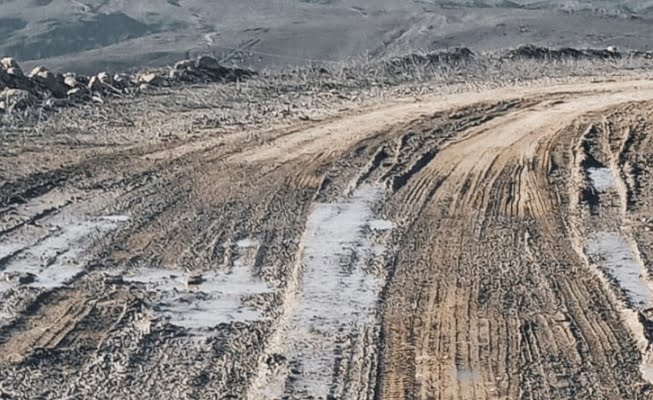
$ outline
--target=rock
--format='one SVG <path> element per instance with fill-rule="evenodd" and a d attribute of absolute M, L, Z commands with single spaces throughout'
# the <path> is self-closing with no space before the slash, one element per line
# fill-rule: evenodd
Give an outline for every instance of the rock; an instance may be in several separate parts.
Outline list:
<path fill-rule="evenodd" d="M 145 84 L 155 86 L 160 85 L 162 82 L 162 78 L 156 74 L 154 73 L 142 73 L 137 76 L 137 83 L 142 84 L 140 85 Z"/>
<path fill-rule="evenodd" d="M 115 74 L 113 78 L 114 83 L 122 84 L 125 85 L 130 83 L 132 79 L 132 77 L 130 75 L 126 74 Z"/>
<path fill-rule="evenodd" d="M 77 79 L 75 77 L 71 76 L 68 76 L 64 78 L 64 84 L 70 88 L 76 88 L 78 85 Z"/>
<path fill-rule="evenodd" d="M 103 85 L 103 82 L 96 76 L 92 76 L 88 84 L 88 88 L 91 90 L 100 90 Z"/>
<path fill-rule="evenodd" d="M 33 78 L 39 75 L 40 73 L 49 71 L 43 66 L 38 66 L 34 68 L 33 69 L 28 75 L 29 78 Z"/>
<path fill-rule="evenodd" d="M 78 86 L 67 91 L 67 96 L 70 97 L 79 97 L 83 95 L 84 93 L 84 91 L 80 88 Z"/>
<path fill-rule="evenodd" d="M 24 108 L 30 106 L 34 104 L 36 99 L 31 93 L 25 90 L 17 89 L 4 89 L 0 94 L 0 98 L 5 104 L 4 108 L 7 109 L 13 107 L 20 108 Z"/>
<path fill-rule="evenodd" d="M 19 284 L 25 284 L 23 285 L 29 284 L 35 281 L 36 279 L 36 275 L 28 272 L 28 273 L 25 274 L 20 276 L 18 279 Z"/>
<path fill-rule="evenodd" d="M 188 60 L 182 60 L 175 63 L 174 68 L 176 70 L 184 70 L 193 68 L 195 65 L 195 61 L 190 59 L 186 59 Z"/>
<path fill-rule="evenodd" d="M 139 90 L 143 92 L 145 92 L 149 91 L 152 87 L 152 86 L 146 83 L 143 83 L 139 85 Z"/>
<path fill-rule="evenodd" d="M 196 274 L 198 275 L 193 275 L 188 278 L 187 284 L 190 285 L 198 285 L 205 281 L 205 280 L 201 274 Z"/>
<path fill-rule="evenodd" d="M 40 67 L 36 67 L 32 72 L 30 76 L 33 80 L 52 93 L 54 97 L 61 98 L 65 97 L 68 89 L 64 83 L 62 78 L 61 80 L 55 75 L 51 72 L 44 68 Z"/>
<path fill-rule="evenodd" d="M 22 71 L 19 65 L 15 59 L 10 57 L 5 57 L 0 60 L 0 66 L 5 70 L 7 70 L 11 68 L 17 69 Z"/>
<path fill-rule="evenodd" d="M 199 69 L 210 70 L 220 69 L 221 67 L 217 60 L 212 57 L 208 56 L 199 56 L 196 61 L 195 63 L 195 67 Z"/>
<path fill-rule="evenodd" d="M 23 72 L 20 68 L 13 67 L 6 69 L 7 74 L 17 77 L 21 77 L 20 78 L 24 77 L 24 73 Z"/>
<path fill-rule="evenodd" d="M 101 82 L 105 84 L 112 84 L 113 82 L 112 78 L 111 77 L 108 73 L 104 72 L 100 72 L 97 76 L 97 77 L 99 80 Z"/>

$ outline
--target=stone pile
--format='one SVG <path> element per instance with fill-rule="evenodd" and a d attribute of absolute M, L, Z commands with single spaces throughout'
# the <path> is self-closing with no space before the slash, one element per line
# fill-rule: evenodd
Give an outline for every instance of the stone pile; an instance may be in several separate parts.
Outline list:
<path fill-rule="evenodd" d="M 133 74 L 116 74 L 112 76 L 105 71 L 92 76 L 80 75 L 73 73 L 56 74 L 41 66 L 34 68 L 29 74 L 25 74 L 15 59 L 8 57 L 0 59 L 0 112 L 6 112 L 16 109 L 23 109 L 37 105 L 48 106 L 61 106 L 90 101 L 102 102 L 103 97 L 121 96 L 150 90 L 159 87 L 172 87 L 187 83 L 230 82 L 248 78 L 253 75 L 252 71 L 222 66 L 217 60 L 209 56 L 201 56 L 196 59 L 179 61 L 169 72 L 162 70 L 151 70 Z"/>

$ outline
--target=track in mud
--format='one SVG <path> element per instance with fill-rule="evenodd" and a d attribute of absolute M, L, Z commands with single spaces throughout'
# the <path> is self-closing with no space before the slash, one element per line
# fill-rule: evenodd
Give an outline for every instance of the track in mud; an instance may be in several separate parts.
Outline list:
<path fill-rule="evenodd" d="M 121 147 L 86 141 L 74 146 L 41 138 L 30 145 L 9 142 L 2 154 L 4 179 L 0 199 L 0 393 L 11 398 L 61 398 L 436 399 L 653 399 L 653 360 L 648 347 L 652 336 L 653 268 L 652 130 L 653 82 L 627 81 L 534 88 L 515 88 L 390 104 L 354 114 L 251 135 L 233 133 L 193 142 L 136 141 Z"/>

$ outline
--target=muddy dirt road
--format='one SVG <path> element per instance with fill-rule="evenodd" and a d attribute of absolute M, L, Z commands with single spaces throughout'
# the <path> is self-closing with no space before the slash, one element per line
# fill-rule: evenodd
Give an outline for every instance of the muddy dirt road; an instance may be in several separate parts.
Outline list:
<path fill-rule="evenodd" d="M 653 354 L 650 350 L 653 322 L 653 81 L 626 80 L 565 85 L 531 86 L 399 100 L 274 129 L 215 132 L 188 139 L 183 117 L 163 114 L 122 115 L 105 135 L 77 132 L 4 138 L 0 159 L 0 398 L 23 399 L 157 399 L 653 399 Z"/>

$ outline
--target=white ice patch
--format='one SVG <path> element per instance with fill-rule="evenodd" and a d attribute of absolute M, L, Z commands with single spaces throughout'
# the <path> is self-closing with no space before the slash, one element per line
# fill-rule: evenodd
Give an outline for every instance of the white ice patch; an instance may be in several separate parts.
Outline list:
<path fill-rule="evenodd" d="M 4 268 L 0 269 L 0 298 L 10 290 L 22 285 L 39 289 L 52 289 L 63 286 L 70 281 L 82 271 L 87 261 L 87 251 L 93 242 L 118 226 L 115 222 L 100 219 L 90 220 L 67 214 L 59 214 L 49 218 L 38 226 L 32 227 L 26 227 L 26 234 L 13 236 L 0 243 L 0 258 L 6 257 Z M 0 321 L 9 318 L 9 314 L 1 314 Z"/>
<path fill-rule="evenodd" d="M 367 186 L 356 190 L 351 197 L 340 203 L 316 204 L 308 219 L 302 243 L 303 280 L 302 291 L 298 296 L 298 305 L 290 318 L 288 337 L 290 341 L 289 360 L 302 372 L 297 376 L 293 376 L 293 392 L 309 394 L 317 398 L 327 398 L 335 365 L 338 335 L 356 334 L 361 328 L 375 324 L 377 296 L 382 284 L 376 276 L 366 273 L 363 268 L 365 261 L 383 251 L 382 247 L 373 243 L 365 233 L 366 226 L 376 230 L 392 229 L 392 222 L 374 219 L 371 207 L 381 194 L 380 190 Z"/>
<path fill-rule="evenodd" d="M 369 227 L 373 230 L 377 231 L 381 231 L 390 230 L 394 227 L 394 225 L 391 221 L 379 219 L 375 219 L 368 222 Z"/>
<path fill-rule="evenodd" d="M 246 238 L 240 240 L 236 242 L 236 245 L 240 248 L 251 248 L 258 247 L 260 243 L 256 240 L 250 238 Z"/>
<path fill-rule="evenodd" d="M 126 222 L 130 220 L 129 216 L 125 215 L 109 215 L 100 217 L 102 220 L 119 223 L 120 222 Z"/>
<path fill-rule="evenodd" d="M 31 274 L 35 277 L 29 286 L 37 288 L 55 288 L 63 285 L 81 272 L 86 261 L 83 256 L 94 240 L 102 236 L 118 226 L 115 223 L 103 220 L 85 220 L 69 215 L 59 215 L 50 219 L 44 225 L 44 230 L 48 230 L 39 241 L 27 236 L 12 240 L 5 244 L 0 244 L 0 257 L 15 253 L 18 248 L 23 250 L 10 258 L 4 268 L 0 272 L 0 281 L 13 281 L 12 277 L 19 275 L 24 276 Z M 16 287 L 19 283 L 15 282 L 11 287 Z M 7 289 L 6 285 L 2 285 L 0 289 Z"/>
<path fill-rule="evenodd" d="M 646 273 L 632 254 L 628 244 L 620 234 L 611 232 L 600 232 L 589 239 L 588 246 L 588 254 L 593 257 L 600 258 L 603 266 L 607 269 L 608 274 L 618 282 L 619 286 L 625 290 L 630 301 L 640 309 L 644 309 L 653 306 L 653 292 L 649 286 L 644 274 Z"/>
<path fill-rule="evenodd" d="M 612 172 L 609 168 L 601 167 L 603 168 L 587 168 L 588 174 L 593 186 L 597 191 L 602 192 L 608 191 L 614 189 L 616 185 L 614 176 Z"/>
<path fill-rule="evenodd" d="M 241 266 L 236 266 L 228 273 L 218 273 L 212 272 L 202 275 L 202 281 L 195 285 L 189 285 L 190 274 L 161 269 L 142 268 L 122 277 L 125 281 L 144 284 L 148 290 L 160 293 L 160 302 L 155 307 L 168 322 L 174 325 L 186 328 L 198 335 L 203 335 L 205 331 L 222 323 L 252 321 L 259 319 L 259 312 L 242 304 L 242 296 L 264 293 L 270 291 L 269 286 L 262 280 L 253 276 L 249 268 Z"/>

